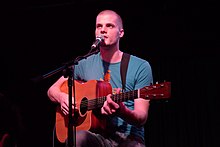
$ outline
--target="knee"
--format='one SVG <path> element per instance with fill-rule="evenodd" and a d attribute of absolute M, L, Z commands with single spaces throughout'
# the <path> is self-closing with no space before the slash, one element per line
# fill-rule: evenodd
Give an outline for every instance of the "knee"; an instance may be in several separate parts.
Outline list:
<path fill-rule="evenodd" d="M 76 134 L 76 138 L 79 139 L 85 139 L 87 135 L 88 137 L 89 133 L 90 132 L 83 130 L 79 130 L 81 131 L 77 131 Z"/>
<path fill-rule="evenodd" d="M 84 130 L 79 130 L 81 131 L 77 131 L 76 134 L 76 146 L 83 146 L 84 143 L 85 145 L 88 136 L 89 134 L 89 132 Z"/>
<path fill-rule="evenodd" d="M 75 142 L 76 141 L 75 143 L 77 147 L 87 147 L 95 144 L 97 147 L 100 146 L 100 143 L 96 136 L 92 133 L 88 131 L 84 130 L 80 130 L 76 132 L 76 138 Z"/>

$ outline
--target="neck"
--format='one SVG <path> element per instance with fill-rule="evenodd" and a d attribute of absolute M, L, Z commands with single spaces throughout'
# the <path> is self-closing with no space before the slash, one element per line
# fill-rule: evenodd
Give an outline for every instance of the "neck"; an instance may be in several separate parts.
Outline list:
<path fill-rule="evenodd" d="M 103 47 L 101 49 L 100 47 L 101 58 L 105 61 L 111 63 L 116 63 L 121 61 L 122 56 L 123 52 L 118 49 L 120 48 L 114 47 L 116 48 Z"/>

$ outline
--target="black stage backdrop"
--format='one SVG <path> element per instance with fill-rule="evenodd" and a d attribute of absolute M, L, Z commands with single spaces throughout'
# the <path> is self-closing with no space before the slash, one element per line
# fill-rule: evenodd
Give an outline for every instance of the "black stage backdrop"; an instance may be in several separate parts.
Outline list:
<path fill-rule="evenodd" d="M 23 0 L 21 1 L 1 1 L 1 43 L 0 66 L 1 70 L 0 77 L 0 91 L 4 100 L 1 100 L 1 110 L 4 114 L 1 117 L 1 128 L 7 128 L 3 125 L 7 124 L 17 140 L 19 146 L 23 147 L 28 146 L 52 146 L 53 142 L 53 129 L 55 121 L 55 105 L 48 98 L 46 92 L 49 87 L 63 73 L 61 72 L 37 82 L 31 81 L 32 78 L 44 75 L 60 67 L 65 63 L 87 53 L 94 39 L 95 17 L 100 10 L 107 9 L 117 10 L 124 20 L 125 35 L 121 43 L 122 50 L 143 58 L 149 61 L 152 66 L 155 82 L 171 81 L 172 85 L 172 95 L 168 102 L 160 101 L 155 101 L 151 103 L 148 120 L 145 126 L 146 130 L 146 142 L 148 147 L 215 147 L 219 146 L 219 120 L 217 110 L 219 97 L 217 92 L 218 88 L 219 67 L 217 49 L 219 49 L 219 11 L 217 5 L 217 1 L 177 1 L 173 0 L 163 1 L 106 1 L 97 0 L 83 1 L 40 0 L 28 1 Z"/>

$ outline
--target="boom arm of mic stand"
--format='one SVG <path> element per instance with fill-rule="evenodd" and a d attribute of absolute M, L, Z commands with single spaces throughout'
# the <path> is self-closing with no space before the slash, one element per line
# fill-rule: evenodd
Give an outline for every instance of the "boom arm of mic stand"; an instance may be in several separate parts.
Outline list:
<path fill-rule="evenodd" d="M 76 60 L 72 60 L 68 62 L 67 62 L 62 66 L 58 68 L 43 75 L 38 76 L 31 79 L 31 81 L 36 82 L 38 82 L 47 78 L 51 77 L 51 76 L 56 74 L 57 73 L 61 71 L 64 71 L 67 69 L 68 68 L 73 65 L 77 65 L 80 60 L 84 59 L 93 54 L 97 54 L 99 51 L 100 50 L 96 50 L 96 51 L 89 53 L 88 54 L 84 56 L 80 56 L 75 59 Z M 64 77 L 68 77 L 67 76 L 65 73 L 65 72 L 64 73 Z"/>

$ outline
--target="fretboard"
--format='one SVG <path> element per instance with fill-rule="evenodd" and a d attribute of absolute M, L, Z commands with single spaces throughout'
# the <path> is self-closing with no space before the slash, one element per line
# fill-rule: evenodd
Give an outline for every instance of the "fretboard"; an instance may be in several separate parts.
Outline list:
<path fill-rule="evenodd" d="M 117 103 L 126 101 L 136 99 L 138 96 L 138 90 L 133 90 L 135 91 L 131 91 L 118 94 L 115 94 L 111 96 L 112 100 Z M 107 98 L 107 96 L 102 96 L 104 97 L 100 97 L 93 99 L 89 100 L 88 103 L 88 110 L 90 110 L 102 107 Z"/>

